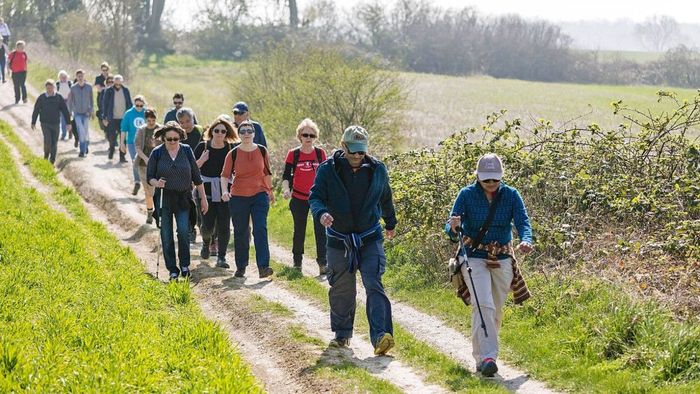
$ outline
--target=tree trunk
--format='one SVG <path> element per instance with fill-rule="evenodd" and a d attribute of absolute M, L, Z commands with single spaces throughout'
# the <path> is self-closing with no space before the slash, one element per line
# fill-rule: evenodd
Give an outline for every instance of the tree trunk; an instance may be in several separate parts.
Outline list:
<path fill-rule="evenodd" d="M 294 29 L 296 29 L 299 25 L 299 21 L 297 4 L 296 0 L 288 0 L 289 11 L 290 15 L 289 16 L 290 26 Z"/>

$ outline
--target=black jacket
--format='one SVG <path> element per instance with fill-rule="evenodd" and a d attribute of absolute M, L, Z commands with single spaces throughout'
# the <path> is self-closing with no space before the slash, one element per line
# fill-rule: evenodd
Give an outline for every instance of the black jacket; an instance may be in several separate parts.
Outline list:
<path fill-rule="evenodd" d="M 69 121 L 71 117 L 64 99 L 61 95 L 56 92 L 53 96 L 49 96 L 45 93 L 42 93 L 37 99 L 36 104 L 35 102 L 31 123 L 33 127 L 36 123 L 38 117 L 41 123 L 54 124 L 60 124 L 60 114 L 63 113 L 65 119 Z"/>

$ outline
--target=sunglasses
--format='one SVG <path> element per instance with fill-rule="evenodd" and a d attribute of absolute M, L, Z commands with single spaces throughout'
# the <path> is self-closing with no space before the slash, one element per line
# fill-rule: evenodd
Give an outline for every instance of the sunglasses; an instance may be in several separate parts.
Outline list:
<path fill-rule="evenodd" d="M 316 135 L 314 134 L 302 133 L 304 134 L 301 134 L 302 137 L 307 138 L 315 139 L 316 137 Z"/>
<path fill-rule="evenodd" d="M 228 131 L 224 128 L 222 129 L 218 128 L 216 128 L 212 130 L 213 133 L 222 134 L 226 134 L 227 132 Z"/>
<path fill-rule="evenodd" d="M 489 184 L 492 183 L 496 183 L 500 182 L 500 180 L 494 179 L 487 179 L 485 180 L 481 180 L 481 182 Z"/>
<path fill-rule="evenodd" d="M 164 139 L 167 141 L 170 142 L 177 142 L 181 139 L 178 137 L 168 137 Z"/>
<path fill-rule="evenodd" d="M 135 105 L 136 108 L 142 108 L 145 106 L 141 105 Z"/>
<path fill-rule="evenodd" d="M 245 128 L 243 129 L 239 129 L 238 132 L 239 135 L 252 134 L 254 134 L 254 129 L 249 128 Z"/>
<path fill-rule="evenodd" d="M 362 151 L 358 151 L 354 152 L 348 152 L 348 154 L 353 155 L 363 156 L 366 155 L 366 152 Z"/>
<path fill-rule="evenodd" d="M 233 111 L 233 114 L 236 115 L 242 115 L 246 113 L 246 112 L 237 111 Z"/>
<path fill-rule="evenodd" d="M 108 72 L 110 70 L 106 69 L 102 69 L 101 71 L 104 73 Z"/>
<path fill-rule="evenodd" d="M 173 104 L 176 105 L 182 105 L 183 103 L 183 101 L 173 101 Z"/>

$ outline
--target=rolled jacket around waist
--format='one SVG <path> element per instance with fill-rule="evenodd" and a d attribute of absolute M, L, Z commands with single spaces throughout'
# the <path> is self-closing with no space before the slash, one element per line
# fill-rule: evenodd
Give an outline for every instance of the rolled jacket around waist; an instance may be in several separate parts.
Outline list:
<path fill-rule="evenodd" d="M 348 260 L 348 272 L 354 272 L 359 268 L 360 262 L 360 249 L 364 244 L 363 239 L 372 235 L 382 230 L 380 223 L 376 223 L 373 227 L 361 233 L 354 233 L 346 234 L 338 232 L 331 227 L 326 227 L 326 234 L 329 238 L 333 238 L 343 242 L 345 249 L 345 256 Z"/>

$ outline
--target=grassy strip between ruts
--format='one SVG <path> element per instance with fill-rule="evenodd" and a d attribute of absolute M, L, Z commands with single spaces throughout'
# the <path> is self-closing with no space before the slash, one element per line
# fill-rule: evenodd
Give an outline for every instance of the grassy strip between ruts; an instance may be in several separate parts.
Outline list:
<path fill-rule="evenodd" d="M 349 362 L 334 363 L 330 362 L 323 356 L 315 360 L 308 360 L 308 365 L 304 370 L 315 374 L 322 380 L 329 380 L 342 386 L 343 392 L 384 394 L 401 393 L 402 391 L 391 383 L 371 375 L 368 371 Z M 326 344 L 318 338 L 310 336 L 303 326 L 293 323 L 294 312 L 289 309 L 281 303 L 270 301 L 259 295 L 254 294 L 247 299 L 254 310 L 263 311 L 257 313 L 269 313 L 285 320 L 279 323 L 285 326 L 282 331 L 286 332 L 291 340 L 303 345 L 313 347 L 317 351 L 321 351 L 327 348 Z"/>
<path fill-rule="evenodd" d="M 697 321 L 675 322 L 671 314 L 651 302 L 643 303 L 634 300 L 621 290 L 594 278 L 564 277 L 527 272 L 528 283 L 535 296 L 522 307 L 516 307 L 509 302 L 506 308 L 501 338 L 503 358 L 526 369 L 536 378 L 563 389 L 584 392 L 700 392 L 700 326 Z M 392 297 L 407 302 L 425 312 L 440 318 L 453 328 L 470 335 L 470 311 L 455 297 L 451 289 L 424 282 L 420 264 L 399 266 L 393 265 L 390 252 L 384 283 Z M 287 206 L 272 206 L 269 219 L 270 238 L 288 248 L 291 244 L 293 222 Z M 306 253 L 312 255 L 315 250 L 312 233 L 307 225 Z M 313 293 L 315 297 L 325 296 L 325 290 L 303 289 Z"/>
<path fill-rule="evenodd" d="M 51 198 L 74 195 L 64 200 L 71 214 L 80 213 L 71 218 L 50 209 L 39 194 L 24 186 L 7 147 L 0 142 L 0 295 L 0 392 L 11 392 L 23 390 L 39 392 L 78 391 L 138 391 L 161 392 L 183 391 L 256 392 L 260 391 L 248 368 L 231 346 L 225 333 L 215 324 L 205 319 L 189 295 L 189 287 L 184 284 L 163 285 L 148 278 L 136 257 L 116 240 L 101 224 L 90 221 L 74 192 L 56 188 Z M 39 169 L 40 177 L 52 186 L 56 185 L 55 175 L 47 162 L 45 166 L 28 159 L 33 171 Z M 11 135 L 8 126 L 2 122 L 0 127 L 5 135 Z"/>

